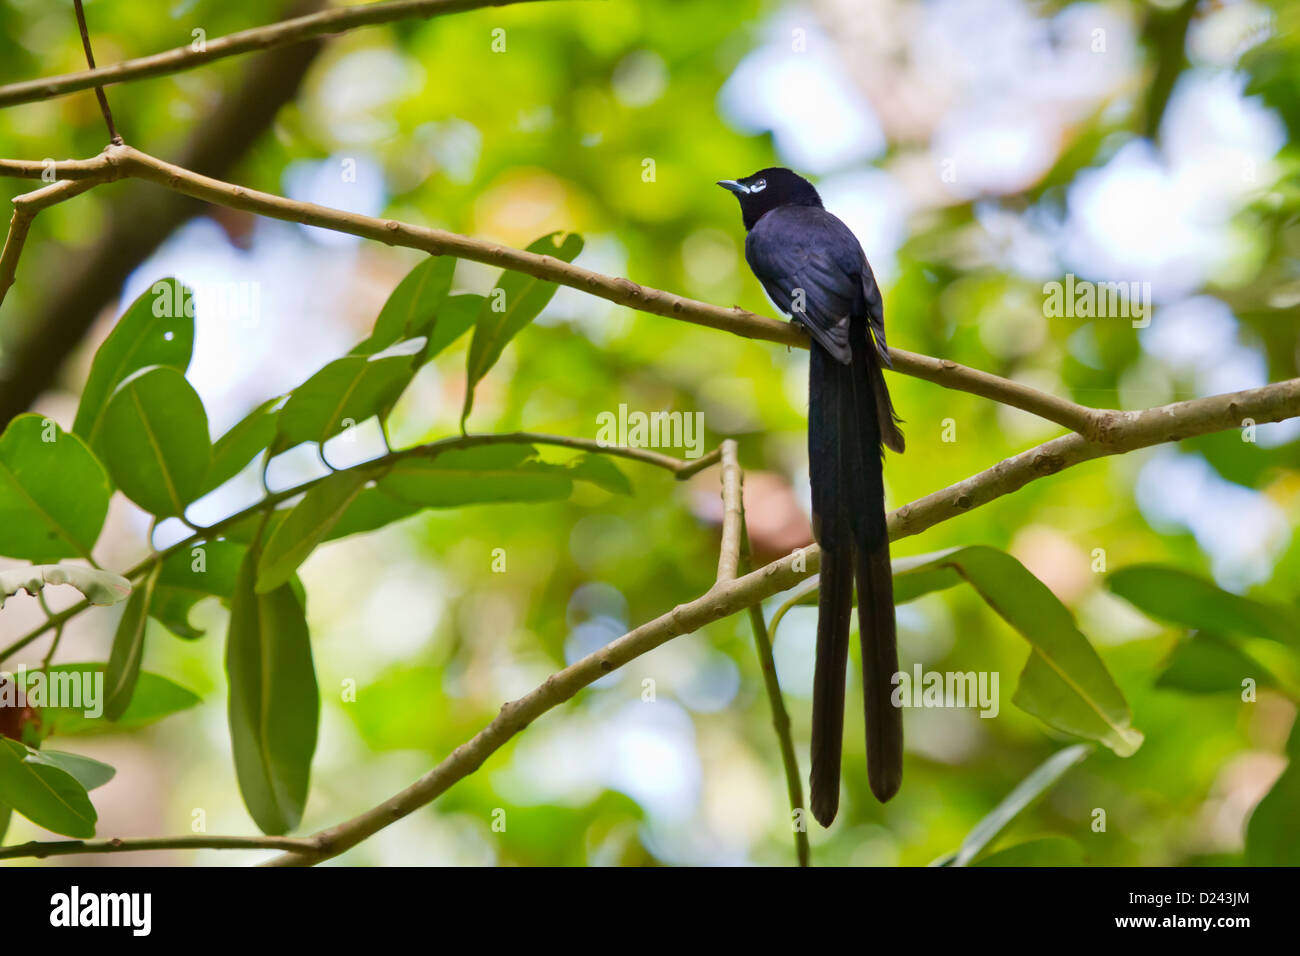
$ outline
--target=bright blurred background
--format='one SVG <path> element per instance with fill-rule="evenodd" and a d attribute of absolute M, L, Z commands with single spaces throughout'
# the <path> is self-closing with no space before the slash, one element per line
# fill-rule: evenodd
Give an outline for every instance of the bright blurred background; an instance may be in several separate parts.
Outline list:
<path fill-rule="evenodd" d="M 736 201 L 712 184 L 779 163 L 815 178 L 827 205 L 856 231 L 884 289 L 891 345 L 958 361 L 1096 406 L 1134 409 L 1296 377 L 1300 355 L 1296 148 L 1300 127 L 1300 10 L 1284 2 L 1032 3 L 1021 0 L 689 0 L 656 4 L 557 0 L 359 30 L 329 41 L 223 175 L 263 190 L 521 246 L 552 230 L 578 230 L 587 241 L 577 264 L 704 300 L 773 314 L 746 266 Z M 631 464 L 633 498 L 585 488 L 571 502 L 440 510 L 321 548 L 302 569 L 324 712 L 303 833 L 354 816 L 412 782 L 548 674 L 710 586 L 720 517 L 716 468 L 686 483 Z M 1260 427 L 1254 445 L 1232 432 L 1085 464 L 894 546 L 896 557 L 979 543 L 1011 550 L 1070 607 L 1122 687 L 1147 743 L 1131 758 L 1094 754 L 1017 824 L 1012 836 L 1071 835 L 1093 865 L 1237 863 L 1247 815 L 1280 774 L 1295 710 L 1290 693 L 1191 695 L 1154 686 L 1163 661 L 1186 632 L 1154 623 L 1105 589 L 1098 569 L 1156 560 L 1210 576 L 1226 588 L 1295 605 L 1300 589 L 1300 421 Z M 649 653 L 541 719 L 441 799 L 341 857 L 350 864 L 784 864 L 793 861 L 785 784 L 747 619 L 741 614 Z M 197 206 L 151 243 L 124 240 L 161 220 L 153 187 L 116 183 L 45 212 L 35 227 L 0 324 L 4 377 L 15 376 L 21 344 L 91 261 L 104 267 L 80 297 L 98 317 L 33 408 L 70 427 L 91 355 L 125 305 L 164 275 L 196 286 L 198 335 L 189 377 L 205 401 L 214 436 L 364 338 L 386 296 L 420 255 L 317 230 Z M 764 561 L 809 541 L 805 450 L 806 354 L 628 310 L 564 288 L 480 386 L 471 428 L 595 436 L 597 414 L 619 409 L 703 411 L 708 446 L 739 439 L 754 546 Z M 906 782 L 895 801 L 881 807 L 866 789 L 857 668 L 851 665 L 844 804 L 833 830 L 811 829 L 814 861 L 829 864 L 924 864 L 944 853 L 1063 740 L 1009 702 L 1027 646 L 968 589 L 954 589 L 899 608 L 901 668 L 1000 671 L 1003 703 L 997 720 L 966 710 L 908 710 Z M 211 833 L 255 833 L 233 779 L 222 664 L 226 610 L 210 599 L 194 615 L 208 636 L 185 643 L 154 624 L 143 665 L 200 693 L 203 704 L 140 732 L 78 741 L 75 749 L 117 766 L 117 778 L 94 794 L 101 837 L 187 833 L 199 807 Z M 887 499 L 895 508 L 1062 432 L 1057 426 L 967 394 L 892 375 L 909 450 L 886 460 Z M 184 157 L 253 67 L 238 57 L 187 73 L 107 88 L 127 142 L 168 160 Z M 294 7 L 221 0 L 86 3 L 98 62 L 107 63 L 262 24 Z M 0 83 L 83 68 L 71 2 L 0 2 Z M 0 110 L 0 156 L 29 159 L 93 156 L 106 140 L 93 94 Z M 408 445 L 457 430 L 466 338 L 422 371 L 392 418 L 393 442 Z M 1123 318 L 1047 317 L 1043 284 L 1064 278 L 1149 283 L 1154 309 L 1145 329 Z M 805 776 L 816 610 L 796 608 L 781 627 L 774 650 Z M 145 554 L 148 517 L 117 495 L 97 557 L 119 569 Z M 106 659 L 118 610 L 95 610 L 69 628 L 59 660 Z M 191 509 L 200 524 L 238 510 L 259 494 L 255 468 Z M 204 296 L 229 283 L 256 283 L 260 320 L 236 323 Z M 247 862 L 258 853 L 206 851 L 113 856 L 112 864 Z M 19 596 L 0 615 L 0 646 L 41 621 L 36 600 Z M 270 468 L 277 489 L 321 472 L 313 452 L 299 448 Z M 381 447 L 373 423 L 328 448 L 335 464 L 371 456 Z M 456 288 L 486 293 L 497 271 L 461 262 Z M 49 836 L 15 817 L 6 843 Z M 1107 832 L 1089 829 L 1096 807 L 1108 810 Z M 39 642 L 7 666 L 42 658 Z M 31 185 L 1 180 L 5 200 Z"/>

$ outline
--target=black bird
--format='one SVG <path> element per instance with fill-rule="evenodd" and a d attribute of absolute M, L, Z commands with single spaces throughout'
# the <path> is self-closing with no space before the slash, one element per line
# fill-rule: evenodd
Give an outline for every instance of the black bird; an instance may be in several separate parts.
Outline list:
<path fill-rule="evenodd" d="M 874 795 L 884 803 L 899 790 L 902 772 L 902 714 L 891 702 L 894 675 L 898 670 L 892 581 L 883 493 L 882 445 L 901 454 L 905 445 L 881 371 L 891 365 L 885 335 L 881 295 L 860 243 L 842 221 L 824 209 L 814 185 L 786 168 L 767 168 L 743 179 L 718 182 L 738 197 L 747 234 L 745 249 L 748 264 L 776 306 L 806 328 L 812 339 L 809 390 L 809 456 L 814 534 L 822 550 L 812 732 L 811 807 L 818 822 L 829 827 L 838 809 L 850 617 L 855 577 L 857 583 L 869 782 Z"/>

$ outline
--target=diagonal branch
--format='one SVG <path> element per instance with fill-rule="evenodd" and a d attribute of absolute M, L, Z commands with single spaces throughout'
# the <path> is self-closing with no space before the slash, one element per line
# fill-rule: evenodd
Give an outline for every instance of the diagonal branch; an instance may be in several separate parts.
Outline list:
<path fill-rule="evenodd" d="M 537 0 L 391 0 L 381 3 L 373 3 L 324 11 L 242 31 L 206 41 L 200 48 L 190 45 L 111 65 L 58 76 L 20 82 L 0 87 L 0 107 L 48 99 L 90 88 L 186 71 L 216 60 L 240 54 L 294 44 L 327 34 L 334 34 L 358 27 L 414 18 L 427 18 L 476 9 L 532 2 Z"/>
<path fill-rule="evenodd" d="M 221 181 L 159 159 L 127 146 L 107 148 L 102 159 L 53 164 L 59 176 L 87 175 L 109 162 L 120 168 L 122 175 L 148 180 L 166 188 L 208 202 L 291 222 L 312 225 L 385 243 L 488 264 L 565 285 L 626 307 L 756 339 L 807 349 L 808 337 L 792 323 L 773 320 L 738 308 L 728 309 L 637 284 L 625 278 L 611 277 L 556 259 L 444 231 L 361 215 L 289 199 Z M 1109 411 L 1094 409 L 952 361 L 891 348 L 893 370 L 947 387 L 990 398 L 1039 416 L 1091 438 L 1098 438 Z M 0 175 L 39 176 L 45 164 L 0 159 Z"/>
<path fill-rule="evenodd" d="M 419 780 L 380 805 L 352 819 L 307 837 L 317 849 L 311 853 L 292 852 L 271 860 L 269 866 L 309 866 L 339 854 L 433 800 L 482 765 L 485 760 L 538 717 L 576 695 L 578 691 L 621 666 L 676 637 L 693 632 L 789 588 L 819 571 L 819 551 L 814 545 L 772 563 L 733 580 L 718 583 L 704 595 L 646 623 L 553 675 L 524 697 L 505 704 L 494 720 Z M 1300 415 L 1300 379 L 1293 379 L 1259 388 L 1173 404 L 1135 413 L 1119 413 L 1108 424 L 1106 444 L 1091 442 L 1078 435 L 1064 436 L 1012 457 L 972 477 L 898 509 L 889 516 L 890 540 L 909 536 L 1010 493 L 1031 482 L 1085 461 L 1243 425 L 1243 418 L 1262 424 Z"/>

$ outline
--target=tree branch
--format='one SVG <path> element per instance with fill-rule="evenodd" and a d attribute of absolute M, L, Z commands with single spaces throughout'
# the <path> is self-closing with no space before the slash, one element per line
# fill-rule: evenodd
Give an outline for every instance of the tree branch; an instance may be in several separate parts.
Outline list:
<path fill-rule="evenodd" d="M 478 768 L 507 741 L 547 711 L 572 698 L 582 688 L 675 637 L 692 632 L 787 589 L 819 571 L 819 549 L 814 545 L 800 551 L 802 563 L 785 557 L 731 581 L 720 582 L 696 600 L 680 605 L 558 672 L 522 698 L 505 704 L 492 722 L 415 783 L 370 811 L 308 837 L 315 850 L 287 854 L 269 861 L 274 866 L 310 865 L 334 857 L 431 801 Z M 891 541 L 912 535 L 1081 462 L 1242 425 L 1243 418 L 1262 424 L 1300 415 L 1300 377 L 1250 390 L 1166 405 L 1140 412 L 1116 413 L 1106 424 L 1106 443 L 1091 442 L 1077 434 L 1062 437 L 1007 459 L 972 477 L 898 509 L 888 517 Z"/>
<path fill-rule="evenodd" d="M 361 215 L 289 199 L 221 181 L 156 158 L 128 146 L 108 147 L 105 155 L 126 174 L 205 201 L 282 220 L 316 226 L 385 243 L 488 264 L 565 285 L 627 307 L 747 337 L 807 349 L 808 336 L 794 324 L 763 317 L 738 308 L 727 309 L 602 274 L 556 259 L 444 231 Z M 891 348 L 893 370 L 947 387 L 986 397 L 1029 412 L 1092 438 L 1098 437 L 1101 420 L 1110 412 L 1089 408 L 1037 389 L 953 362 Z M 42 165 L 0 159 L 0 175 L 39 175 Z M 87 161 L 54 164 L 57 171 L 83 175 Z"/>
<path fill-rule="evenodd" d="M 720 584 L 735 579 L 739 565 L 744 527 L 743 498 L 743 474 L 738 463 L 736 442 L 732 439 L 725 439 L 721 445 L 721 495 L 723 503 L 723 519 L 716 581 Z"/>
<path fill-rule="evenodd" d="M 584 450 L 629 459 L 667 470 L 680 480 L 685 475 L 697 472 L 701 462 L 717 461 L 717 451 L 694 461 L 686 461 L 645 449 L 605 445 L 596 440 L 531 432 L 456 436 L 393 452 L 301 483 L 290 488 L 268 494 L 257 502 L 206 527 L 197 528 L 193 534 L 163 550 L 154 552 L 125 572 L 124 576 L 133 581 L 173 554 L 204 541 L 212 540 L 231 527 L 254 515 L 271 510 L 286 501 L 306 492 L 339 471 L 356 470 L 378 470 L 402 460 L 419 457 L 432 458 L 448 450 L 499 444 L 538 444 Z M 45 633 L 60 626 L 92 605 L 86 600 L 82 600 L 48 617 L 46 621 L 0 651 L 0 663 L 36 640 Z"/>
<path fill-rule="evenodd" d="M 313 848 L 306 840 L 284 837 L 181 836 L 177 837 L 127 839 L 118 838 L 96 841 L 33 841 L 0 848 L 0 859 L 39 858 L 83 854 L 105 854 L 151 850 L 186 849 L 228 849 L 297 850 L 309 851 Z"/>
<path fill-rule="evenodd" d="M 770 634 L 765 621 L 761 602 L 754 602 L 747 610 L 766 691 L 786 780 L 798 863 L 806 868 L 810 863 L 810 849 L 805 818 L 802 784 L 790 723 L 776 671 Z M 743 500 L 743 486 L 737 481 L 731 496 L 739 515 L 740 531 L 740 569 L 747 572 L 752 570 L 752 557 Z M 725 499 L 727 495 L 728 481 L 726 471 L 730 446 L 731 463 L 739 474 L 735 458 L 735 442 L 727 441 L 721 448 L 724 465 L 723 486 Z"/>
<path fill-rule="evenodd" d="M 28 299 L 28 311 L 4 323 L 3 367 L 0 371 L 0 428 L 34 401 L 54 383 L 62 366 L 108 303 L 115 300 L 129 274 L 187 219 L 203 212 L 202 204 L 180 194 L 160 192 L 143 183 L 131 183 L 117 190 L 102 212 L 103 230 L 93 242 L 59 258 L 57 276 L 35 275 L 42 295 Z M 272 125 L 281 107 L 294 99 L 306 74 L 324 46 L 320 39 L 249 59 L 236 82 L 193 129 L 178 154 L 181 165 L 209 175 L 226 176 Z M 296 14 L 322 7 L 324 0 L 279 0 L 277 6 Z M 95 163 L 106 166 L 110 157 L 101 154 L 86 171 L 55 166 L 60 179 L 96 174 Z M 46 164 L 36 164 L 38 177 Z"/>
<path fill-rule="evenodd" d="M 294 44 L 327 34 L 334 34 L 362 26 L 374 25 L 412 18 L 429 18 L 457 12 L 537 1 L 533 0 L 390 0 L 386 2 L 339 8 L 303 16 L 209 40 L 198 49 L 188 45 L 151 55 L 85 71 L 0 86 L 0 108 L 64 95 L 93 87 L 182 72 L 230 56 Z"/>

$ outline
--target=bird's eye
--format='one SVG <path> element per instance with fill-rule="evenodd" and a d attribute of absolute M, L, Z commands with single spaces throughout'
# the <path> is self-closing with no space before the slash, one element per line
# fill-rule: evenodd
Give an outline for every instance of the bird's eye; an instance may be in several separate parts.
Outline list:
<path fill-rule="evenodd" d="M 750 193 L 753 193 L 761 191 L 766 188 L 766 182 L 764 179 L 760 179 L 751 184 L 749 189 Z"/>

